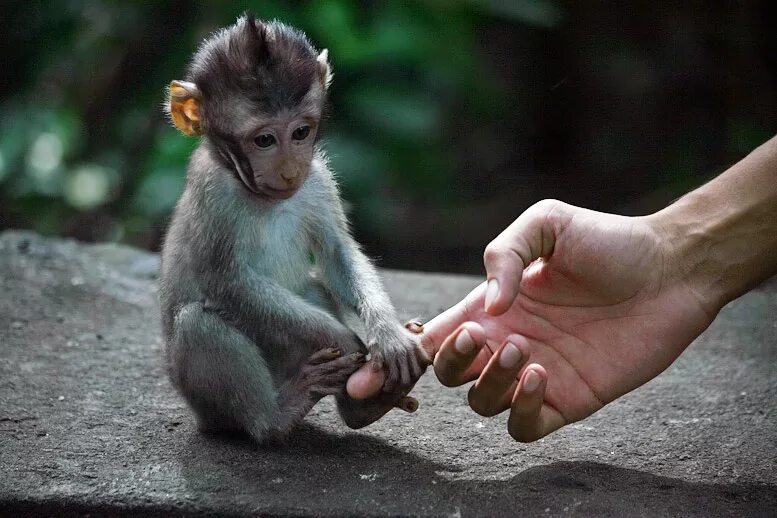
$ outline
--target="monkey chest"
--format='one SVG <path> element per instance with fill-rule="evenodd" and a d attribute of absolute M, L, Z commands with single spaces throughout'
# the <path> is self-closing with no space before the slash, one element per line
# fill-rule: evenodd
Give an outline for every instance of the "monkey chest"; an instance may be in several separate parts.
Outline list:
<path fill-rule="evenodd" d="M 255 237 L 253 249 L 253 269 L 262 275 L 272 279 L 277 283 L 295 292 L 301 292 L 310 284 L 310 278 L 309 273 L 312 267 L 311 241 L 301 221 L 287 214 L 281 214 L 282 217 L 268 218 L 264 223 L 261 233 Z"/>

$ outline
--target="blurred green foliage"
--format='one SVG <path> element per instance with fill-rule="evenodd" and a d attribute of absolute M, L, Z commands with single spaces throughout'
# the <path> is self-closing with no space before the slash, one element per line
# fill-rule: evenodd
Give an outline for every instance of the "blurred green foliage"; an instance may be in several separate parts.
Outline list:
<path fill-rule="evenodd" d="M 777 132 L 777 49 L 772 2 L 760 0 L 699 5 L 662 1 L 635 5 L 553 0 L 404 0 L 395 1 L 317 0 L 213 1 L 17 0 L 0 2 L 0 71 L 0 228 L 21 227 L 88 240 L 117 240 L 153 249 L 158 248 L 171 211 L 184 185 L 186 163 L 198 140 L 181 136 L 165 121 L 161 107 L 166 84 L 182 77 L 187 61 L 203 38 L 249 9 L 261 18 L 276 18 L 303 29 L 319 48 L 328 47 L 335 74 L 323 140 L 343 189 L 358 238 L 387 266 L 441 270 L 479 272 L 483 246 L 533 201 L 549 196 L 595 209 L 634 214 L 655 210 L 717 173 Z"/>
<path fill-rule="evenodd" d="M 216 28 L 231 23 L 246 8 L 263 18 L 276 18 L 303 29 L 319 47 L 328 47 L 335 72 L 330 120 L 325 131 L 325 144 L 348 199 L 360 208 L 359 220 L 362 225 L 380 225 L 389 209 L 384 191 L 412 183 L 414 195 L 445 200 L 455 195 L 448 180 L 453 161 L 442 145 L 446 136 L 442 116 L 455 102 L 479 118 L 500 109 L 499 89 L 475 59 L 474 30 L 489 17 L 505 15 L 497 2 L 359 2 L 350 0 L 222 2 L 137 2 L 77 0 L 4 4 L 3 19 L 13 27 L 3 41 L 17 52 L 9 65 L 13 75 L 3 83 L 4 100 L 0 106 L 0 183 L 5 218 L 15 218 L 11 223 L 51 234 L 67 233 L 94 240 L 122 240 L 153 247 L 183 186 L 185 165 L 196 141 L 180 135 L 164 123 L 160 108 L 165 85 L 183 74 L 184 66 L 200 41 Z M 525 2 L 524 9 L 506 14 L 531 23 L 550 24 L 559 13 L 546 2 Z"/>

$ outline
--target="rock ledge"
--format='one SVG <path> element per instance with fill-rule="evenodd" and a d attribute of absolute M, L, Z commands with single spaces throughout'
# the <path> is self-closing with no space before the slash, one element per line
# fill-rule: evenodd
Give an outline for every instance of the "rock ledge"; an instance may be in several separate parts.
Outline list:
<path fill-rule="evenodd" d="M 352 432 L 339 423 L 330 402 L 322 401 L 284 448 L 261 449 L 241 438 L 204 436 L 195 430 L 189 413 L 163 375 L 155 285 L 158 256 L 115 245 L 86 245 L 19 232 L 5 232 L 0 240 L 0 515 L 144 514 L 165 516 L 190 514 L 328 516 L 376 516 L 625 515 L 768 516 L 777 507 L 777 284 L 773 280 L 729 305 L 710 329 L 666 373 L 588 419 L 529 446 L 511 442 L 505 432 L 505 418 L 483 419 L 466 408 L 466 388 L 444 389 L 428 374 L 415 390 L 422 407 L 413 415 L 394 412 L 366 430 Z M 384 271 L 387 286 L 403 318 L 433 316 L 461 298 L 479 281 L 474 277 Z"/>

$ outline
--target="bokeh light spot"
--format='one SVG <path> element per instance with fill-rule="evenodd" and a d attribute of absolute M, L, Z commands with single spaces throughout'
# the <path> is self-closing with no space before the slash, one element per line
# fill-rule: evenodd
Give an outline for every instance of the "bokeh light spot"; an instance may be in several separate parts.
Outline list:
<path fill-rule="evenodd" d="M 103 203 L 107 200 L 111 185 L 111 181 L 112 171 L 104 167 L 90 164 L 76 168 L 66 182 L 64 191 L 65 197 L 69 204 L 80 209 L 91 209 Z"/>
<path fill-rule="evenodd" d="M 50 179 L 61 163 L 63 154 L 63 144 L 60 138 L 55 133 L 43 132 L 34 141 L 30 148 L 27 158 L 28 170 L 31 175 L 38 180 L 44 181 Z"/>

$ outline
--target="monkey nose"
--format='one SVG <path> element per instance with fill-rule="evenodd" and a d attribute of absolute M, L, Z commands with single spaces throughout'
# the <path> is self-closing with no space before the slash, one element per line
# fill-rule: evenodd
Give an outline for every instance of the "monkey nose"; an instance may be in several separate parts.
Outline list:
<path fill-rule="evenodd" d="M 293 187 L 297 182 L 299 176 L 300 175 L 295 172 L 285 172 L 281 174 L 282 178 L 289 187 Z"/>

